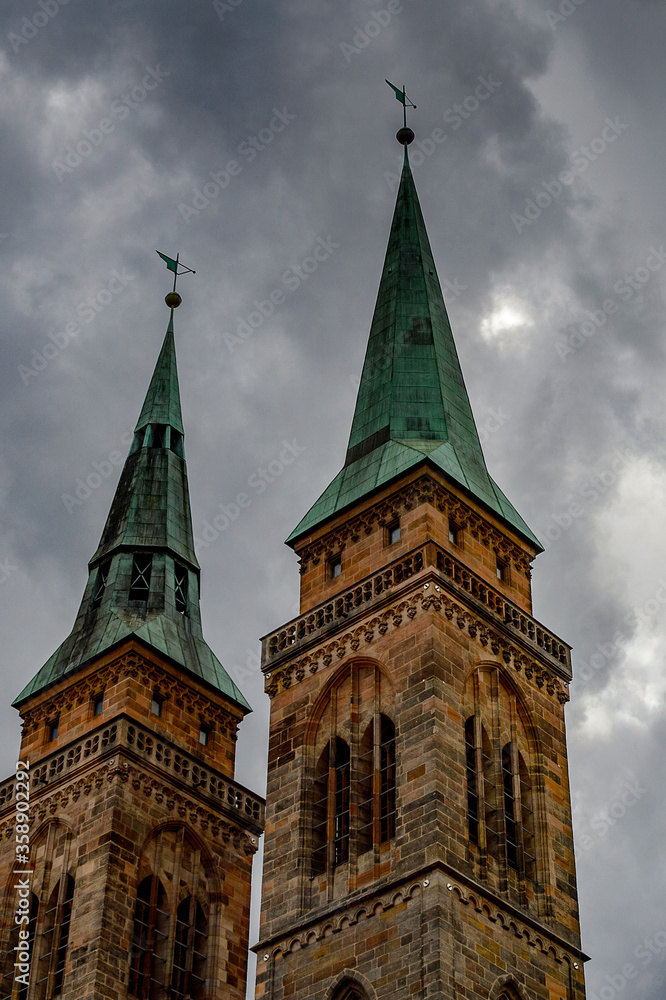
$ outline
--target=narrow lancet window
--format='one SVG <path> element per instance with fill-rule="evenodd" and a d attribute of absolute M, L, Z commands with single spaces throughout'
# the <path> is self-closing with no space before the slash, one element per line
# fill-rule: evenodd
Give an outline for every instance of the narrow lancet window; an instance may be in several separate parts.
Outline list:
<path fill-rule="evenodd" d="M 334 787 L 334 855 L 333 862 L 335 866 L 348 861 L 349 849 L 350 788 L 350 756 L 348 743 L 337 737 L 335 742 Z"/>
<path fill-rule="evenodd" d="M 475 736 L 475 720 L 473 716 L 466 720 L 465 729 L 466 764 L 467 786 L 467 806 L 469 837 L 472 844 L 479 845 L 479 802 L 477 776 Z"/>
<path fill-rule="evenodd" d="M 172 988 L 172 1000 L 200 1000 L 204 997 L 206 956 L 208 933 L 207 922 L 202 908 L 191 895 L 183 900 L 177 908 L 173 961 Z"/>
<path fill-rule="evenodd" d="M 507 743 L 502 750 L 502 766 L 506 846 L 506 858 L 508 866 L 518 872 L 518 850 L 515 793 L 514 786 L 513 753 L 512 744 Z"/>
<path fill-rule="evenodd" d="M 165 905 L 166 897 L 161 881 L 154 876 L 149 876 L 140 883 L 137 895 L 130 960 L 129 994 L 142 1000 L 152 1000 L 163 996 L 162 990 L 166 985 L 166 953 L 168 940 L 169 918 Z"/>
<path fill-rule="evenodd" d="M 385 715 L 381 715 L 380 772 L 380 843 L 388 843 L 395 835 L 395 820 L 396 806 L 395 783 L 395 727 L 392 721 Z"/>

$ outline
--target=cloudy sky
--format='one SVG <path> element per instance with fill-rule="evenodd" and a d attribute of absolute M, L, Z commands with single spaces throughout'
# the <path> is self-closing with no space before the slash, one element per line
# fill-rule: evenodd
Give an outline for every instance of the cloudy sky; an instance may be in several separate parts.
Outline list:
<path fill-rule="evenodd" d="M 653 0 L 376 0 L 68 0 L 3 0 L 0 37 L 1 267 L 0 626 L 3 646 L 2 769 L 10 774 L 20 731 L 9 702 L 68 634 L 119 474 L 117 452 L 124 454 L 165 331 L 169 277 L 154 249 L 181 256 L 198 274 L 182 278 L 177 340 L 194 524 L 202 573 L 205 636 L 255 707 L 239 742 L 238 779 L 262 791 L 268 706 L 258 669 L 258 639 L 297 612 L 298 562 L 283 540 L 341 466 L 391 217 L 401 153 L 394 138 L 401 111 L 383 79 L 406 85 L 415 104 L 413 169 L 490 471 L 547 547 L 534 571 L 535 616 L 574 646 L 576 680 L 567 710 L 583 936 L 591 1000 L 663 1000 L 666 984 L 665 751 L 666 502 L 663 302 L 666 271 L 666 202 L 663 196 L 665 5 Z M 240 491 L 253 500 L 224 531 L 209 526 Z M 248 481 L 271 462 L 274 475 L 262 492 Z M 300 267 L 317 246 L 322 260 L 310 273 Z M 294 461 L 279 464 L 287 441 Z"/>

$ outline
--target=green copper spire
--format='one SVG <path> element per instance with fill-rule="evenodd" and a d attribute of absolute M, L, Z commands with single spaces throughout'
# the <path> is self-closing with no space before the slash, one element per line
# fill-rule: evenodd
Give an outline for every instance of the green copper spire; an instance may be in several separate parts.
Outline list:
<path fill-rule="evenodd" d="M 405 144 L 404 163 L 356 405 L 344 467 L 286 541 L 290 543 L 406 471 L 424 462 L 434 465 L 541 550 L 539 542 L 488 473 L 465 385 L 407 154 L 407 144 L 414 138 L 411 129 L 400 129 L 398 139 Z"/>
<path fill-rule="evenodd" d="M 173 329 L 173 310 L 172 310 L 165 338 L 135 430 L 137 432 L 149 424 L 168 424 L 182 435 L 183 431 Z"/>
<path fill-rule="evenodd" d="M 36 693 L 67 677 L 98 657 L 131 638 L 151 648 L 228 697 L 246 712 L 252 709 L 203 638 L 199 606 L 200 569 L 195 554 L 175 352 L 172 309 L 168 328 L 98 549 L 89 564 L 89 578 L 72 632 L 14 702 L 17 706 Z"/>

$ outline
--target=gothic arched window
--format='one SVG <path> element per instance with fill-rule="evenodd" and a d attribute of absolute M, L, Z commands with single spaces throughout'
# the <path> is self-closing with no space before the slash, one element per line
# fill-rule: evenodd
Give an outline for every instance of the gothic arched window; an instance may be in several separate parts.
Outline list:
<path fill-rule="evenodd" d="M 317 708 L 317 724 L 314 730 L 314 761 L 310 797 L 311 876 L 317 876 L 351 862 L 368 872 L 381 861 L 379 852 L 396 836 L 396 727 L 387 711 L 389 688 L 379 668 L 373 664 L 362 662 L 350 666 L 338 675 Z"/>
<path fill-rule="evenodd" d="M 518 869 L 518 828 L 516 812 L 516 799 L 514 767 L 514 747 L 512 743 L 507 743 L 502 749 L 502 769 L 504 804 L 504 812 L 506 847 L 506 855 L 507 865 L 517 871 Z"/>
<path fill-rule="evenodd" d="M 360 854 L 372 848 L 373 844 L 385 844 L 395 836 L 395 815 L 396 807 L 395 784 L 395 726 L 390 718 L 382 712 L 379 716 L 379 726 L 375 731 L 375 719 L 371 720 L 359 744 L 358 763 L 358 784 L 359 850 Z"/>
<path fill-rule="evenodd" d="M 367 996 L 364 990 L 355 983 L 347 981 L 342 983 L 333 995 L 332 1000 L 367 1000 Z"/>
<path fill-rule="evenodd" d="M 467 781 L 467 805 L 468 825 L 470 841 L 477 846 L 479 845 L 479 792 L 477 775 L 475 720 L 472 715 L 465 722 L 466 775 Z"/>
<path fill-rule="evenodd" d="M 160 998 L 166 983 L 166 949 L 168 940 L 169 916 L 165 908 L 165 892 L 160 880 L 155 876 L 147 876 L 139 885 L 135 909 L 130 962 L 130 977 L 129 992 L 139 998 Z"/>
<path fill-rule="evenodd" d="M 479 724 L 477 733 L 477 720 L 472 716 L 465 721 L 465 735 L 468 826 L 470 842 L 479 847 L 483 846 L 491 856 L 497 857 L 500 843 L 495 796 L 495 785 L 492 753 L 488 736 L 484 726 Z"/>
<path fill-rule="evenodd" d="M 348 744 L 342 738 L 336 737 L 328 742 L 321 754 L 316 768 L 314 790 L 313 867 L 316 872 L 324 871 L 329 863 L 334 867 L 347 861 L 349 852 L 350 784 L 350 753 Z M 328 844 L 332 844 L 331 857 L 328 857 Z"/>
<path fill-rule="evenodd" d="M 481 668 L 470 679 L 466 698 L 468 707 L 474 713 L 467 716 L 464 729 L 467 811 L 469 843 L 481 853 L 477 856 L 498 863 L 500 872 L 515 871 L 519 877 L 535 883 L 537 876 L 537 858 L 533 791 L 528 762 L 530 753 L 524 712 L 515 694 L 492 668 Z"/>
<path fill-rule="evenodd" d="M 523 758 L 522 754 L 518 753 L 520 809 L 521 809 L 522 829 L 523 866 L 526 877 L 532 882 L 537 879 L 535 826 L 532 784 L 527 766 Z"/>
<path fill-rule="evenodd" d="M 129 996 L 145 1000 L 205 1000 L 208 956 L 210 878 L 213 874 L 208 869 L 200 850 L 184 829 L 161 829 L 151 840 L 141 859 L 141 868 L 153 870 L 140 880 L 137 892 L 130 959 Z"/>
<path fill-rule="evenodd" d="M 172 1000 L 180 1000 L 184 998 L 191 1000 L 202 1000 L 205 986 L 205 969 L 208 934 L 208 923 L 201 905 L 190 895 L 179 904 L 176 914 L 176 923 L 171 996 Z"/>

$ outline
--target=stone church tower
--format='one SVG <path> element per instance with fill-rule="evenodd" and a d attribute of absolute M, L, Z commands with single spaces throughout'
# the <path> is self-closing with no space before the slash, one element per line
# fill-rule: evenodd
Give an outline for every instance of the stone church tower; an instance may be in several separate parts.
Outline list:
<path fill-rule="evenodd" d="M 0 784 L 0 874 L 2 881 L 0 999 L 5 1000 L 140 1000 L 245 1000 L 251 865 L 263 827 L 264 801 L 234 781 L 236 729 L 250 707 L 203 638 L 199 607 L 200 571 L 194 549 L 171 310 L 168 329 L 99 546 L 89 565 L 89 578 L 72 632 L 14 702 L 24 721 L 17 773 Z M 28 802 L 31 823 L 23 821 Z"/>
<path fill-rule="evenodd" d="M 271 711 L 261 935 L 257 945 L 259 1000 L 584 1000 L 564 716 L 571 672 L 569 647 L 532 617 L 530 565 L 542 546 L 487 472 L 408 160 L 409 129 L 397 134 L 405 146 L 405 159 L 344 467 L 288 539 L 301 562 L 301 615 L 263 640 L 263 666 Z"/>

